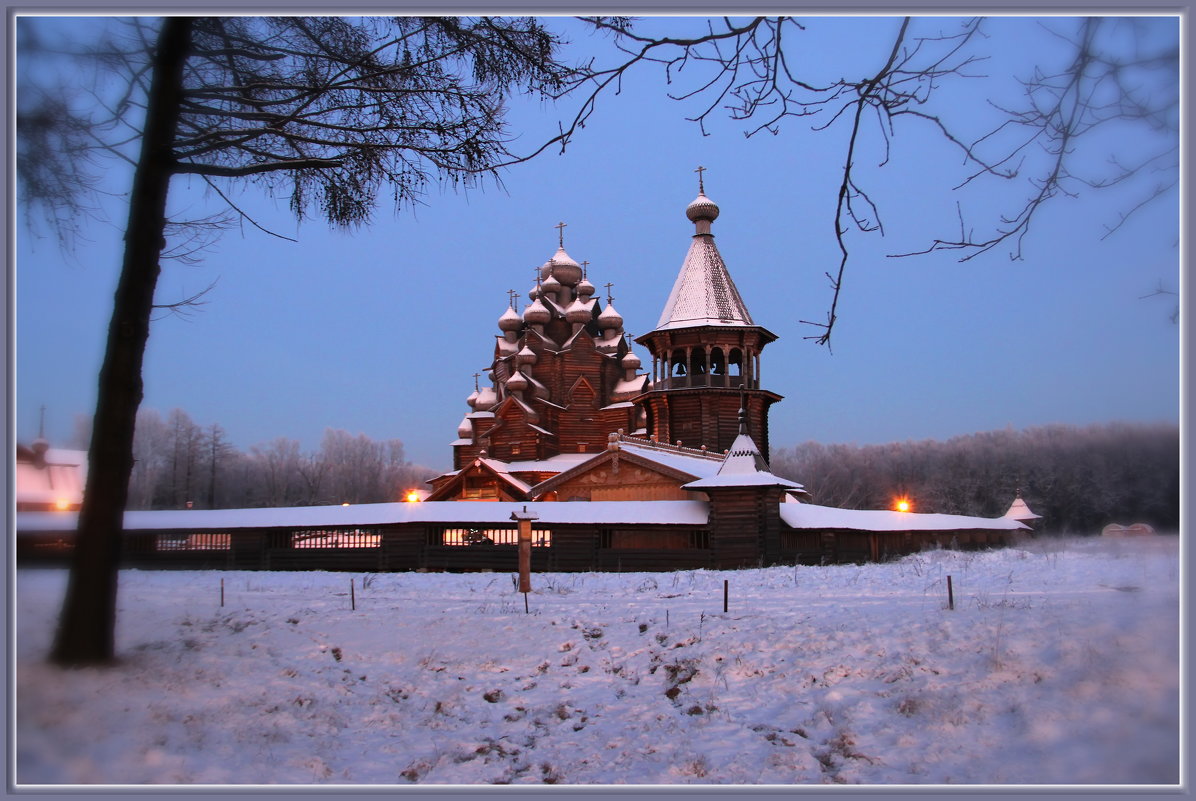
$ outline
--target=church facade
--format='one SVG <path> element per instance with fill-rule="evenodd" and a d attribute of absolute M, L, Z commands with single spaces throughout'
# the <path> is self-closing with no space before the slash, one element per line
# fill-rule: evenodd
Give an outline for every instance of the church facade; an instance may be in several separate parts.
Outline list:
<path fill-rule="evenodd" d="M 533 570 L 663 570 L 879 560 L 929 547 L 989 547 L 1014 543 L 1032 530 L 1014 511 L 997 519 L 879 510 L 848 510 L 813 505 L 803 485 L 770 473 L 768 412 L 782 397 L 767 389 L 762 378 L 763 350 L 777 337 L 753 319 L 715 244 L 712 228 L 720 209 L 707 197 L 700 178 L 698 196 L 684 211 L 695 230 L 656 328 L 634 340 L 648 353 L 647 367 L 635 353 L 609 291 L 601 298 L 586 269 L 566 252 L 562 234 L 555 254 L 541 266 L 522 310 L 512 298 L 498 318 L 490 368 L 476 378 L 452 446 L 454 469 L 429 481 L 431 489 L 421 502 L 281 509 L 126 512 L 124 562 L 129 566 L 254 569 L 433 570 L 514 570 L 516 561 L 516 517 L 534 516 L 532 558 Z M 18 513 L 18 558 L 24 561 L 60 559 L 71 550 L 75 512 Z"/>

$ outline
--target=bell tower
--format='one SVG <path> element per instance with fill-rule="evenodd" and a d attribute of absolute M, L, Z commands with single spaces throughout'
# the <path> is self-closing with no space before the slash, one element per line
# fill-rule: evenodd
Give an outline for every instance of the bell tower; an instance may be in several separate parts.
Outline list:
<path fill-rule="evenodd" d="M 747 434 L 768 454 L 768 409 L 783 397 L 761 388 L 761 351 L 778 337 L 753 321 L 715 244 L 711 226 L 719 215 L 719 207 L 704 194 L 703 169 L 699 166 L 699 195 L 686 209 L 686 216 L 695 226 L 691 244 L 655 330 L 635 339 L 649 350 L 652 358 L 651 388 L 635 400 L 646 412 L 648 434 L 658 440 L 696 448 L 704 446 L 717 454 L 729 449 L 740 432 L 739 414 L 742 400 Z"/>

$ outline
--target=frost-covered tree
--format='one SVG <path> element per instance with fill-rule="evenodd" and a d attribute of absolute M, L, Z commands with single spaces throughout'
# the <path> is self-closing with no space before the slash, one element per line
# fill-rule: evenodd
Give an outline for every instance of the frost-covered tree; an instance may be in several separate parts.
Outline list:
<path fill-rule="evenodd" d="M 86 68 L 107 76 L 95 101 L 85 106 L 56 87 L 39 86 L 33 65 L 43 21 L 24 17 L 17 27 L 26 58 L 18 107 L 18 163 L 21 198 L 69 230 L 87 204 L 102 154 L 124 159 L 134 164 L 123 260 L 100 377 L 87 480 L 69 586 L 51 659 L 60 664 L 105 662 L 112 658 L 117 575 L 123 514 L 128 496 L 136 414 L 142 395 L 142 366 L 162 257 L 187 255 L 208 226 L 167 219 L 167 199 L 173 178 L 195 175 L 226 199 L 230 182 L 248 182 L 287 198 L 296 216 L 318 215 L 337 227 L 353 227 L 369 220 L 381 192 L 390 192 L 397 207 L 410 204 L 430 182 L 470 183 L 508 158 L 503 101 L 509 94 L 555 90 L 564 69 L 556 62 L 557 38 L 531 18 L 400 17 L 390 18 L 185 17 L 128 20 L 126 35 L 98 43 Z"/>

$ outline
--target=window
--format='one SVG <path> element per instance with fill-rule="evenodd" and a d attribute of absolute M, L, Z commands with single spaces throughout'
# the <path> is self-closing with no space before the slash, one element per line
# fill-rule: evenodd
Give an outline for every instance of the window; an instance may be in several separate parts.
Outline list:
<path fill-rule="evenodd" d="M 429 532 L 428 545 L 485 547 L 496 545 L 504 545 L 511 546 L 518 545 L 518 530 L 514 528 L 442 528 Z M 551 547 L 552 534 L 550 530 L 532 528 L 532 547 Z"/>
<path fill-rule="evenodd" d="M 156 535 L 155 549 L 159 551 L 227 550 L 231 549 L 231 535 L 227 533 L 215 533 L 211 532 L 199 533 L 183 533 L 174 532 Z"/>
<path fill-rule="evenodd" d="M 291 548 L 375 548 L 381 546 L 381 534 L 378 529 L 368 528 L 335 529 L 296 530 L 291 533 L 290 542 Z"/>

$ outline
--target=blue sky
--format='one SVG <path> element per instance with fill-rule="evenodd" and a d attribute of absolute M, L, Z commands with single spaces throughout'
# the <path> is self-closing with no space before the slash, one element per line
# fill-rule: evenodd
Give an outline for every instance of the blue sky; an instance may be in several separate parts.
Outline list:
<path fill-rule="evenodd" d="M 187 318 L 165 316 L 153 326 L 145 368 L 145 408 L 184 408 L 200 425 L 219 423 L 240 449 L 284 435 L 314 450 L 327 426 L 406 443 L 409 459 L 443 469 L 476 372 L 488 366 L 508 288 L 527 294 L 533 273 L 556 249 L 558 221 L 565 221 L 565 248 L 577 261 L 588 260 L 593 284 L 612 282 L 616 306 L 634 336 L 654 327 L 688 246 L 692 228 L 682 212 L 697 193 L 696 166 L 704 165 L 707 194 L 721 207 L 715 239 L 754 319 L 780 337 L 763 352 L 762 385 L 786 397 L 770 413 L 773 448 L 807 441 L 872 443 L 947 437 L 992 429 L 1114 421 L 1179 421 L 1179 326 L 1170 320 L 1175 296 L 1146 297 L 1158 287 L 1179 290 L 1178 199 L 1174 190 L 1102 242 L 1101 235 L 1135 199 L 1124 191 L 1085 193 L 1053 202 L 1036 221 L 1019 262 L 1000 249 L 961 265 L 951 253 L 895 260 L 886 254 L 915 249 L 957 229 L 957 198 L 977 225 L 1014 195 L 952 193 L 960 160 L 916 126 L 896 129 L 892 163 L 876 171 L 877 149 L 868 151 L 866 178 L 881 205 L 886 237 L 855 235 L 831 352 L 803 338 L 818 333 L 799 320 L 823 320 L 831 296 L 824 273 L 838 267 L 832 224 L 844 136 L 789 119 L 778 134 L 745 139 L 739 126 L 721 119 L 706 137 L 683 117 L 696 109 L 668 100 L 658 71 L 635 75 L 619 96 L 609 96 L 564 155 L 549 153 L 503 174 L 503 186 L 460 192 L 431 188 L 423 206 L 396 214 L 384 203 L 370 227 L 351 233 L 330 231 L 317 220 L 296 227 L 285 206 L 248 190 L 239 198 L 263 223 L 300 241 L 289 243 L 249 229 L 227 231 L 197 266 L 165 265 L 157 302 L 180 300 L 216 282 L 202 309 Z M 109 221 L 89 225 L 86 240 L 65 254 L 49 231 L 16 226 L 16 434 L 22 442 L 35 436 L 42 404 L 51 442 L 66 440 L 78 414 L 90 413 L 120 257 L 121 198 L 105 201 Z M 962 87 L 951 102 L 975 105 L 977 126 L 984 122 L 986 96 L 1016 97 L 1009 75 L 1052 53 L 1037 22 L 1007 18 L 994 24 L 990 76 Z M 849 51 L 867 60 L 868 46 L 894 31 L 897 21 L 810 19 L 810 64 L 823 65 Z M 512 128 L 529 146 L 572 108 L 512 103 Z M 172 204 L 196 217 L 217 204 L 181 180 L 172 189 Z M 129 175 L 114 163 L 107 181 L 123 193 Z"/>

